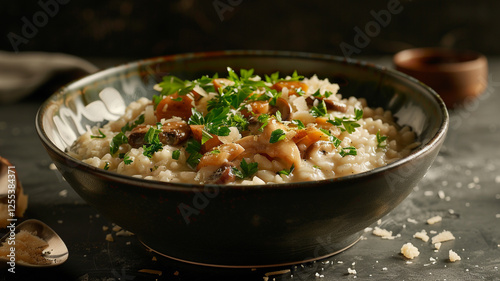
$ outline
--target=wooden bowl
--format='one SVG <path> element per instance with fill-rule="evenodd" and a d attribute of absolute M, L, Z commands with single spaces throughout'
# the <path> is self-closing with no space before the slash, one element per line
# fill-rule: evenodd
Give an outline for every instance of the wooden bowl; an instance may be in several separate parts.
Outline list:
<path fill-rule="evenodd" d="M 480 95 L 485 90 L 487 86 L 488 66 L 486 57 L 479 53 L 473 51 L 442 48 L 416 48 L 402 51 L 398 53 L 394 56 L 393 61 L 396 69 L 417 79 L 434 89 L 441 97 L 448 108 L 453 108 L 458 107 Z"/>

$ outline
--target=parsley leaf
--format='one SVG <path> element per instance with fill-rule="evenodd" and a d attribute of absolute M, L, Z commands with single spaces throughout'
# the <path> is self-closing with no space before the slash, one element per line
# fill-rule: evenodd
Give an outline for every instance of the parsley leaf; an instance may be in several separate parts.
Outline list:
<path fill-rule="evenodd" d="M 271 134 L 270 141 L 268 142 L 273 143 L 275 143 L 281 140 L 285 139 L 286 136 L 284 131 L 281 129 L 275 129 Z"/>
<path fill-rule="evenodd" d="M 107 136 L 103 133 L 102 132 L 100 129 L 98 131 L 100 135 L 92 135 L 89 137 L 94 138 L 104 138 Z"/>
<path fill-rule="evenodd" d="M 330 142 L 332 142 L 336 148 L 341 144 L 341 140 L 335 136 L 333 136 L 329 130 L 324 129 L 320 128 L 321 131 L 329 137 Z"/>
<path fill-rule="evenodd" d="M 322 117 L 327 115 L 327 108 L 325 103 L 324 100 L 320 100 L 322 101 L 317 105 L 319 106 L 313 106 L 310 111 L 311 115 L 315 117 Z"/>
<path fill-rule="evenodd" d="M 203 125 L 205 124 L 205 120 L 204 116 L 200 112 L 195 109 L 197 108 L 191 108 L 192 114 L 188 121 L 188 124 L 191 125 Z"/>
<path fill-rule="evenodd" d="M 292 120 L 292 124 L 295 124 L 299 130 L 302 129 L 306 128 L 305 127 L 305 126 L 301 120 Z"/>
<path fill-rule="evenodd" d="M 360 124 L 356 122 L 359 121 L 363 116 L 363 110 L 359 109 L 355 109 L 355 115 L 353 119 L 351 119 L 347 117 L 342 117 L 344 118 L 337 117 L 336 116 L 334 120 L 328 120 L 327 122 L 340 128 L 342 132 L 346 131 L 349 133 L 353 133 L 357 127 L 360 127 Z"/>
<path fill-rule="evenodd" d="M 191 168 L 195 169 L 203 155 L 200 153 L 201 149 L 201 143 L 192 138 L 187 141 L 186 152 L 190 153 L 187 159 L 186 162 Z"/>
<path fill-rule="evenodd" d="M 116 135 L 113 138 L 110 143 L 110 154 L 113 155 L 119 150 L 120 145 L 127 143 L 128 143 L 128 139 L 125 135 L 125 134 L 121 132 Z"/>
<path fill-rule="evenodd" d="M 194 88 L 195 84 L 189 81 L 184 81 L 179 78 L 175 76 L 168 75 L 163 77 L 163 81 L 158 84 L 162 89 L 161 94 L 166 96 L 171 95 L 177 92 L 180 95 L 184 95 L 188 93 Z"/>
<path fill-rule="evenodd" d="M 162 125 L 161 123 L 157 123 L 156 128 L 152 126 L 149 129 L 146 133 L 144 137 L 144 141 L 145 143 L 143 146 L 143 151 L 144 149 L 143 155 L 149 157 L 147 158 L 151 158 L 154 153 L 158 151 L 162 150 L 163 146 L 159 139 L 159 135 L 162 131 L 161 129 Z"/>
<path fill-rule="evenodd" d="M 143 123 L 144 123 L 145 118 L 144 114 L 141 114 L 132 124 L 128 123 L 126 125 L 121 128 L 121 132 L 126 133 L 124 132 L 130 131 L 139 125 Z"/>
<path fill-rule="evenodd" d="M 296 125 L 298 130 L 304 129 L 306 127 L 302 121 L 301 120 L 295 119 L 296 120 L 292 120 L 291 123 Z"/>
<path fill-rule="evenodd" d="M 278 172 L 279 175 L 284 175 L 288 176 L 288 175 L 292 174 L 293 170 L 294 172 L 295 167 L 293 163 L 292 164 L 289 170 L 284 169 Z"/>
<path fill-rule="evenodd" d="M 234 167 L 232 168 L 233 172 L 238 178 L 243 179 L 248 178 L 254 174 L 258 171 L 258 164 L 257 162 L 247 163 L 245 159 L 243 159 L 240 163 L 240 171 L 238 168 Z"/>
<path fill-rule="evenodd" d="M 386 141 L 387 137 L 388 136 L 382 136 L 380 135 L 380 131 L 381 130 L 377 131 L 376 136 L 377 141 L 378 145 L 377 143 L 377 148 L 385 148 L 386 146 L 386 144 L 382 144 Z"/>
<path fill-rule="evenodd" d="M 207 142 L 209 140 L 213 138 L 211 134 L 204 129 L 202 129 L 202 135 L 201 144 L 203 144 Z"/>
<path fill-rule="evenodd" d="M 277 120 L 277 121 L 281 123 L 282 121 L 282 116 L 280 111 L 278 109 L 275 114 L 275 116 Z"/>
<path fill-rule="evenodd" d="M 357 151 L 355 147 L 351 146 L 349 147 L 341 148 L 341 151 L 338 153 L 343 157 L 344 157 L 348 155 L 352 155 L 355 156 L 357 155 Z"/>
<path fill-rule="evenodd" d="M 263 130 L 268 124 L 270 116 L 267 114 L 262 114 L 258 116 L 258 121 L 263 124 L 262 125 L 259 129 L 260 132 L 264 131 Z"/>
<path fill-rule="evenodd" d="M 179 160 L 181 151 L 179 150 L 174 150 L 172 153 L 172 159 L 177 160 Z"/>
<path fill-rule="evenodd" d="M 265 74 L 265 78 L 266 82 L 270 83 L 274 83 L 279 80 L 279 72 L 274 72 L 276 73 L 272 73 L 270 76 L 266 75 Z"/>
<path fill-rule="evenodd" d="M 104 167 L 103 168 L 104 170 L 108 170 L 109 168 L 109 162 L 106 162 Z"/>
<path fill-rule="evenodd" d="M 130 165 L 133 161 L 128 154 L 126 154 L 123 159 L 125 165 Z"/>

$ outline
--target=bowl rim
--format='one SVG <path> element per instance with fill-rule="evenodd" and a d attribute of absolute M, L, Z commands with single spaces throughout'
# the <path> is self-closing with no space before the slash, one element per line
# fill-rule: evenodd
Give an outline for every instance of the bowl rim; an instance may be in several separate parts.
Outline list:
<path fill-rule="evenodd" d="M 305 52 L 264 50 L 226 50 L 223 51 L 197 52 L 160 56 L 133 61 L 97 71 L 67 84 L 59 89 L 43 102 L 36 113 L 35 122 L 36 131 L 44 146 L 49 149 L 67 163 L 71 161 L 73 167 L 81 167 L 94 174 L 98 174 L 102 178 L 115 182 L 122 183 L 151 190 L 194 191 L 206 190 L 208 188 L 243 189 L 281 189 L 310 188 L 314 186 L 320 186 L 326 183 L 330 183 L 346 181 L 354 181 L 386 172 L 408 163 L 415 159 L 431 152 L 435 146 L 440 144 L 444 139 L 449 126 L 449 114 L 441 97 L 432 89 L 418 80 L 397 70 L 374 64 L 366 61 L 332 55 Z M 145 179 L 124 175 L 98 168 L 70 156 L 59 148 L 50 140 L 43 127 L 43 117 L 47 108 L 65 94 L 75 88 L 80 88 L 97 77 L 127 69 L 133 69 L 152 62 L 159 63 L 166 61 L 173 61 L 205 58 L 213 58 L 219 56 L 227 57 L 232 56 L 261 56 L 283 58 L 293 58 L 329 61 L 371 68 L 383 75 L 395 76 L 419 85 L 427 91 L 427 95 L 436 103 L 442 116 L 442 121 L 435 134 L 426 143 L 422 143 L 407 156 L 390 163 L 384 166 L 375 168 L 367 171 L 351 175 L 314 181 L 307 181 L 253 185 L 233 184 L 193 184 Z"/>

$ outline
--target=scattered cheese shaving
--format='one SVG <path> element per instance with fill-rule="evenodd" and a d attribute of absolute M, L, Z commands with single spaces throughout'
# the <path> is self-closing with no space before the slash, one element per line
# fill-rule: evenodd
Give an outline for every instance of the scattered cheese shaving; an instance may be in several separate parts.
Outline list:
<path fill-rule="evenodd" d="M 105 241 L 114 242 L 114 240 L 112 234 L 107 234 L 105 239 L 107 240 Z"/>
<path fill-rule="evenodd" d="M 420 253 L 417 247 L 415 247 L 411 242 L 404 244 L 401 249 L 401 252 L 406 258 L 411 259 L 412 259 L 418 256 Z"/>
<path fill-rule="evenodd" d="M 439 250 L 442 244 L 443 243 L 438 242 L 434 244 L 435 249 L 438 250 Z"/>
<path fill-rule="evenodd" d="M 417 232 L 412 236 L 415 238 L 421 239 L 422 241 L 427 242 L 429 240 L 429 236 L 428 236 L 426 231 L 424 230 L 420 231 L 422 232 Z"/>
<path fill-rule="evenodd" d="M 442 221 L 442 217 L 440 216 L 435 216 L 433 217 L 432 217 L 427 220 L 427 224 L 431 225 L 436 223 Z"/>
<path fill-rule="evenodd" d="M 448 241 L 456 239 L 450 231 L 444 231 L 433 237 L 432 238 L 431 243 L 434 244 L 439 242 L 443 242 Z"/>
<path fill-rule="evenodd" d="M 461 260 L 461 258 L 457 253 L 452 250 L 449 250 L 449 258 L 450 262 L 454 262 L 460 260 Z"/>
<path fill-rule="evenodd" d="M 392 231 L 388 231 L 388 230 L 377 227 L 375 227 L 372 233 L 372 234 L 380 237 L 383 239 L 391 239 L 391 240 L 396 238 L 398 236 L 392 236 Z"/>
<path fill-rule="evenodd" d="M 348 268 L 348 274 L 351 274 L 356 275 L 357 273 L 355 269 Z"/>

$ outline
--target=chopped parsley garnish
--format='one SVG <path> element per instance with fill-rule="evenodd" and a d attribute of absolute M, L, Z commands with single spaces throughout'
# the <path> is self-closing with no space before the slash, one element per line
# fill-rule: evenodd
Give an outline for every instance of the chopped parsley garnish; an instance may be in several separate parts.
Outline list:
<path fill-rule="evenodd" d="M 266 82 L 270 83 L 274 83 L 278 81 L 280 78 L 279 72 L 275 72 L 270 75 L 271 76 L 265 75 L 265 78 Z"/>
<path fill-rule="evenodd" d="M 195 169 L 203 155 L 200 153 L 201 149 L 201 143 L 197 141 L 193 138 L 192 138 L 187 141 L 186 150 L 189 154 L 189 155 L 186 161 L 189 166 L 194 169 Z"/>
<path fill-rule="evenodd" d="M 280 110 L 276 111 L 275 116 L 277 120 L 277 121 L 281 123 L 282 121 L 282 116 L 280 111 L 278 111 Z"/>
<path fill-rule="evenodd" d="M 295 91 L 297 95 L 302 96 L 305 94 L 305 91 L 300 87 L 295 90 Z"/>
<path fill-rule="evenodd" d="M 104 138 L 107 136 L 103 133 L 102 132 L 100 129 L 98 131 L 100 135 L 92 135 L 89 137 L 94 138 Z"/>
<path fill-rule="evenodd" d="M 349 147 L 341 148 L 341 151 L 338 153 L 343 157 L 344 157 L 348 155 L 356 156 L 357 155 L 357 151 L 355 147 L 351 146 Z"/>
<path fill-rule="evenodd" d="M 354 118 L 345 117 L 341 118 L 339 117 L 335 117 L 334 120 L 328 120 L 327 122 L 340 128 L 342 132 L 346 131 L 349 133 L 353 133 L 357 127 L 360 127 L 360 124 L 356 122 L 359 121 L 363 116 L 363 110 L 359 109 L 355 109 L 355 114 Z"/>
<path fill-rule="evenodd" d="M 163 81 L 159 83 L 159 85 L 162 89 L 161 94 L 163 96 L 168 96 L 177 93 L 180 95 L 184 95 L 190 92 L 195 86 L 195 84 L 190 81 L 186 80 L 182 80 L 178 77 L 169 75 L 170 76 L 165 76 L 163 77 Z"/>
<path fill-rule="evenodd" d="M 293 163 L 292 164 L 289 170 L 284 169 L 278 172 L 279 175 L 284 175 L 288 176 L 288 175 L 292 174 L 293 170 L 294 172 L 295 167 Z"/>
<path fill-rule="evenodd" d="M 323 117 L 327 115 L 327 108 L 325 103 L 324 100 L 320 100 L 322 101 L 316 106 L 313 106 L 310 111 L 311 115 L 315 117 Z"/>
<path fill-rule="evenodd" d="M 149 129 L 146 133 L 144 137 L 144 141 L 145 143 L 143 146 L 143 151 L 144 149 L 143 155 L 148 157 L 149 158 L 150 158 L 158 151 L 162 150 L 163 146 L 159 138 L 159 133 L 161 133 L 162 124 L 157 122 L 156 127 L 151 126 Z"/>
<path fill-rule="evenodd" d="M 299 130 L 302 129 L 306 128 L 305 127 L 305 126 L 302 121 L 298 120 L 292 120 L 292 124 L 295 124 Z"/>
<path fill-rule="evenodd" d="M 323 129 L 319 129 L 328 136 L 330 140 L 337 149 L 341 148 L 340 149 L 339 154 L 343 157 L 347 156 L 348 155 L 357 155 L 357 151 L 355 147 L 352 146 L 344 148 L 340 147 L 339 147 L 342 141 L 338 138 L 332 135 L 329 130 Z"/>
<path fill-rule="evenodd" d="M 275 129 L 271 134 L 271 136 L 269 142 L 271 143 L 275 143 L 281 140 L 285 139 L 286 136 L 284 131 L 281 129 Z"/>
<path fill-rule="evenodd" d="M 321 128 L 320 130 L 329 137 L 330 142 L 332 142 L 336 148 L 341 144 L 341 140 L 335 136 L 333 136 L 329 130 L 323 129 Z"/>
<path fill-rule="evenodd" d="M 387 136 L 381 136 L 380 133 L 380 129 L 379 132 L 378 130 L 376 134 L 377 144 L 378 142 L 377 147 L 380 148 L 385 148 L 386 146 L 386 144 L 382 144 L 387 140 Z"/>
<path fill-rule="evenodd" d="M 267 114 L 262 114 L 258 116 L 258 120 L 262 125 L 259 129 L 260 132 L 264 131 L 263 130 L 268 124 L 270 116 Z"/>
<path fill-rule="evenodd" d="M 110 154 L 113 155 L 119 150 L 120 145 L 127 143 L 128 143 L 128 139 L 123 132 L 121 132 L 116 135 L 113 138 L 110 143 Z"/>
<path fill-rule="evenodd" d="M 143 124 L 145 119 L 144 114 L 141 114 L 132 124 L 128 123 L 126 125 L 121 128 L 121 132 L 126 133 L 124 132 L 130 131 L 136 127 L 141 124 Z"/>
<path fill-rule="evenodd" d="M 209 140 L 213 138 L 211 134 L 209 133 L 204 129 L 202 131 L 202 135 L 201 144 L 203 144 L 207 142 Z"/>
<path fill-rule="evenodd" d="M 280 76 L 279 72 L 272 73 L 270 76 L 266 75 L 265 74 L 265 78 L 266 82 L 270 83 L 274 83 L 273 84 L 280 81 L 299 81 L 303 79 L 305 77 L 301 75 L 298 75 L 297 71 L 294 71 L 292 75 L 288 79 L 284 78 L 280 78 Z"/>
<path fill-rule="evenodd" d="M 174 150 L 172 153 L 172 159 L 177 160 L 180 158 L 181 151 L 179 150 Z"/>
<path fill-rule="evenodd" d="M 128 165 L 132 163 L 133 161 L 128 154 L 126 154 L 123 159 L 125 165 Z"/>
<path fill-rule="evenodd" d="M 329 91 L 325 91 L 323 95 L 321 93 L 319 88 L 312 96 L 313 96 L 317 98 L 326 98 L 330 97 L 333 93 Z"/>
<path fill-rule="evenodd" d="M 108 170 L 109 168 L 109 162 L 106 162 L 104 167 L 103 168 L 104 170 Z"/>
<path fill-rule="evenodd" d="M 258 164 L 257 162 L 247 163 L 245 159 L 241 159 L 243 160 L 240 163 L 240 169 L 233 167 L 232 170 L 236 177 L 243 179 L 248 178 L 254 174 L 258 171 Z"/>

